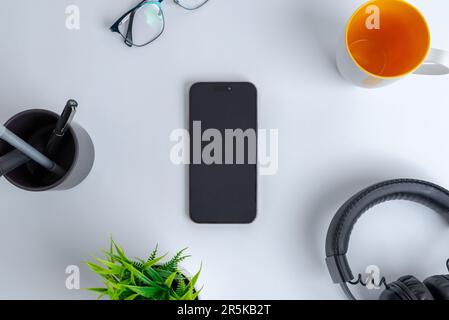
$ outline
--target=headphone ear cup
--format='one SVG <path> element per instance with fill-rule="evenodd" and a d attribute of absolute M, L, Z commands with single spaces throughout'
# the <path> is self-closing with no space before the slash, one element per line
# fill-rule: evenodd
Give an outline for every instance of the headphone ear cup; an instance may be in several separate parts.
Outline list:
<path fill-rule="evenodd" d="M 416 277 L 410 276 L 404 276 L 400 278 L 396 281 L 388 285 L 388 288 L 382 292 L 380 296 L 380 300 L 434 300 L 433 296 L 429 289 L 420 281 Z"/>
<path fill-rule="evenodd" d="M 435 299 L 440 300 L 449 300 L 449 275 L 438 275 L 427 278 L 424 282 L 424 283 L 430 291 Z"/>

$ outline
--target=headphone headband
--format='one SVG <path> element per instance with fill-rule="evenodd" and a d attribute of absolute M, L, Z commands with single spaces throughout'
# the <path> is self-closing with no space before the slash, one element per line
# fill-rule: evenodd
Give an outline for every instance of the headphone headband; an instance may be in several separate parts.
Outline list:
<path fill-rule="evenodd" d="M 420 203 L 435 210 L 449 220 L 449 191 L 437 185 L 424 181 L 408 179 L 397 179 L 376 184 L 361 191 L 348 200 L 337 212 L 331 223 L 327 234 L 326 245 L 326 262 L 333 281 L 342 284 L 350 281 L 354 279 L 351 269 L 347 260 L 346 254 L 348 250 L 349 241 L 352 230 L 357 221 L 363 213 L 378 204 L 392 200 L 407 200 Z"/>

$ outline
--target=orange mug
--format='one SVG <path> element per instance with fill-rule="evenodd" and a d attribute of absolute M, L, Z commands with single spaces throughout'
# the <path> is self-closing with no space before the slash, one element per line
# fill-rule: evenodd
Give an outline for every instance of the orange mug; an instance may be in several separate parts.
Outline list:
<path fill-rule="evenodd" d="M 449 74 L 449 52 L 430 48 L 430 30 L 424 17 L 418 9 L 404 0 L 373 0 L 362 5 L 351 17 L 346 27 L 345 40 L 341 42 L 337 51 L 337 67 L 344 78 L 361 87 L 374 88 L 387 85 L 412 73 L 432 75 Z"/>

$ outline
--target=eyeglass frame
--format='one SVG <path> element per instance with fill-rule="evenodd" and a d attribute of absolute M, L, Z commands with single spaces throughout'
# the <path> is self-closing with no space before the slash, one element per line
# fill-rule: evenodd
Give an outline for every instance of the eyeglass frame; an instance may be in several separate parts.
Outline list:
<path fill-rule="evenodd" d="M 125 43 L 128 47 L 143 47 L 150 44 L 161 36 L 165 29 L 165 19 L 163 11 L 161 5 L 164 0 L 158 0 L 154 1 L 148 0 L 143 0 L 137 5 L 128 11 L 124 14 L 110 27 L 110 31 L 120 34 L 123 38 Z M 134 16 L 135 12 L 139 9 L 146 4 L 153 4 L 158 6 L 160 10 L 162 17 L 162 28 L 159 34 L 147 43 L 140 45 L 134 44 L 132 38 L 132 31 Z M 125 36 L 121 33 L 119 27 L 122 22 L 130 14 L 130 20 L 128 24 L 128 28 Z M 206 0 L 201 4 L 193 8 L 189 8 L 182 5 L 179 0 L 174 0 L 175 3 L 184 9 L 189 10 L 195 10 L 201 7 L 210 0 Z"/>

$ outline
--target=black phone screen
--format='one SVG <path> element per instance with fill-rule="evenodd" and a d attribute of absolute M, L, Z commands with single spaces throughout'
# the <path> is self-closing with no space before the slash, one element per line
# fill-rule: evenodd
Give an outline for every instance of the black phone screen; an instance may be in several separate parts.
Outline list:
<path fill-rule="evenodd" d="M 195 83 L 190 90 L 190 172 L 189 189 L 190 216 L 192 220 L 198 223 L 250 223 L 256 218 L 257 204 L 257 90 L 253 84 L 244 82 L 234 83 Z"/>

